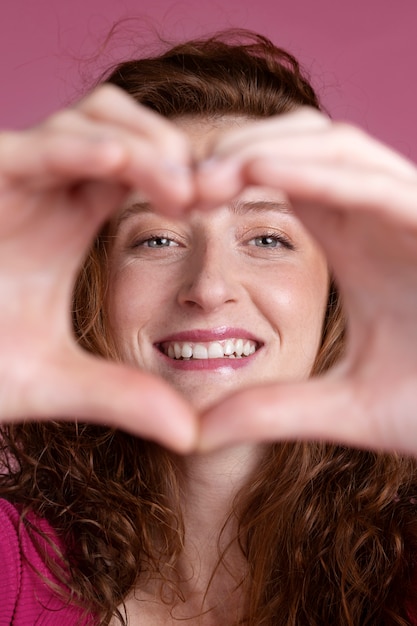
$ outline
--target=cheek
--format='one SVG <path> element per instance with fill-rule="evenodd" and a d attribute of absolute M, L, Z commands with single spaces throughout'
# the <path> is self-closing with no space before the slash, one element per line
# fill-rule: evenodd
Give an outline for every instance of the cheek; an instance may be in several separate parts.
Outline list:
<path fill-rule="evenodd" d="M 304 284 L 304 281 L 289 280 L 286 284 L 282 284 L 270 294 L 269 298 L 264 298 L 265 306 L 269 307 L 271 317 L 276 321 L 277 326 L 284 322 L 288 327 L 292 327 L 300 329 L 305 328 L 310 330 L 320 323 L 323 318 L 326 298 L 324 296 L 324 292 L 319 294 L 311 289 L 309 285 Z"/>
<path fill-rule="evenodd" d="M 280 336 L 281 347 L 290 349 L 295 356 L 305 354 L 309 360 L 316 355 L 321 341 L 323 323 L 327 304 L 329 279 L 326 265 L 322 263 L 312 264 L 308 271 L 303 270 L 290 272 L 285 276 L 276 277 L 270 283 L 271 287 L 268 292 L 262 294 L 263 310 L 267 312 L 270 321 Z"/>
<path fill-rule="evenodd" d="M 162 272 L 160 276 L 155 276 L 155 271 L 151 273 L 132 264 L 119 270 L 110 276 L 108 296 L 106 306 L 111 332 L 115 338 L 138 333 L 141 329 L 154 319 L 158 311 L 164 310 L 167 304 L 171 282 L 167 280 L 167 272 Z"/>

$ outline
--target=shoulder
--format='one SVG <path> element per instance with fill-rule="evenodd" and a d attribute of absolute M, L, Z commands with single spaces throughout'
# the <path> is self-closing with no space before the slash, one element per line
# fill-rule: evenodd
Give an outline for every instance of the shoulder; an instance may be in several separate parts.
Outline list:
<path fill-rule="evenodd" d="M 30 524 L 42 534 L 31 533 L 26 525 L 22 523 L 19 508 L 0 498 L 0 607 L 0 626 L 6 626 L 12 623 L 16 626 L 22 626 L 35 623 L 43 626 L 56 625 L 58 620 L 62 622 L 82 625 L 93 624 L 93 621 L 82 618 L 82 612 L 78 609 L 70 606 L 53 589 L 65 588 L 53 575 L 48 565 L 59 560 L 59 552 L 62 547 L 57 535 L 47 521 L 32 515 L 27 516 Z"/>

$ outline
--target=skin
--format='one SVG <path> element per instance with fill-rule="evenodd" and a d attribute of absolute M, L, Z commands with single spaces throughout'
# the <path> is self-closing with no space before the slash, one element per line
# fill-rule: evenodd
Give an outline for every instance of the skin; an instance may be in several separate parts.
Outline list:
<path fill-rule="evenodd" d="M 123 361 L 158 375 L 183 394 L 196 410 L 203 411 L 232 391 L 272 381 L 305 380 L 309 376 L 320 342 L 328 291 L 328 271 L 325 257 L 278 190 L 262 187 L 245 189 L 235 200 L 209 212 L 200 210 L 191 211 L 181 222 L 151 212 L 141 196 L 132 197 L 113 220 L 109 258 L 110 269 L 107 310 L 111 333 Z M 223 619 L 232 620 L 234 611 L 242 608 L 239 593 L 234 592 L 235 580 L 225 568 L 218 570 L 206 596 L 209 581 L 217 562 L 217 542 L 235 494 L 248 479 L 262 452 L 262 445 L 231 445 L 220 451 L 187 456 L 182 461 L 186 545 L 178 566 L 186 581 L 181 587 L 187 602 L 185 606 L 155 607 L 150 588 L 141 586 L 127 604 L 133 625 L 144 619 L 144 605 L 148 624 L 171 624 L 170 610 L 177 617 L 188 618 L 199 613 L 203 605 L 213 610 L 198 624 L 214 624 Z M 240 360 L 216 359 L 189 361 L 185 370 L 183 363 L 163 355 L 158 347 L 162 339 L 201 330 L 213 333 L 213 340 L 222 338 L 225 329 L 242 328 L 231 336 L 249 334 L 258 341 L 256 353 Z M 195 157 L 202 159 L 212 144 L 242 120 L 225 119 L 214 122 L 204 120 L 178 120 L 178 124 L 188 137 Z M 242 571 L 244 566 L 238 547 L 228 552 L 231 571 Z M 224 545 L 233 539 L 234 527 L 231 523 L 223 537 Z"/>
<path fill-rule="evenodd" d="M 107 310 L 113 337 L 123 360 L 160 376 L 183 394 L 198 411 L 202 411 L 231 391 L 256 384 L 279 380 L 303 380 L 309 376 L 320 342 L 328 289 L 328 272 L 325 257 L 278 190 L 259 187 L 246 188 L 235 200 L 209 212 L 193 211 L 182 221 L 173 220 L 145 209 L 139 198 L 132 198 L 127 208 L 115 217 L 109 256 L 110 270 Z M 239 361 L 213 359 L 197 362 L 205 369 L 183 369 L 176 360 L 163 357 L 158 347 L 162 339 L 199 330 L 212 331 L 214 340 L 240 334 L 226 329 L 241 329 L 257 341 L 257 353 Z M 226 119 L 222 121 L 179 121 L 178 125 L 189 137 L 193 152 L 199 160 L 206 154 L 210 145 L 238 122 Z M 155 238 L 159 236 L 166 238 L 165 247 Z"/>

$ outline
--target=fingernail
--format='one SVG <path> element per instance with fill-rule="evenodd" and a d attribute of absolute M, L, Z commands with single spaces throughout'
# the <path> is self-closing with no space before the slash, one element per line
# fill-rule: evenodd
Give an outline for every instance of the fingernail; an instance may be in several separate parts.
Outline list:
<path fill-rule="evenodd" d="M 241 163 L 235 159 L 222 159 L 218 157 L 210 157 L 209 159 L 201 161 L 198 166 L 198 173 L 204 177 L 206 175 L 210 176 L 213 175 L 220 181 L 224 178 L 229 178 L 239 172 L 241 168 Z"/>
<path fill-rule="evenodd" d="M 196 164 L 196 169 L 197 169 L 202 172 L 209 171 L 213 169 L 219 164 L 219 160 L 217 156 L 211 156 L 210 158 L 204 159 L 200 161 Z"/>
<path fill-rule="evenodd" d="M 170 160 L 164 160 L 162 164 L 164 171 L 173 176 L 178 177 L 183 177 L 181 178 L 189 177 L 191 173 L 189 166 L 183 165 Z"/>

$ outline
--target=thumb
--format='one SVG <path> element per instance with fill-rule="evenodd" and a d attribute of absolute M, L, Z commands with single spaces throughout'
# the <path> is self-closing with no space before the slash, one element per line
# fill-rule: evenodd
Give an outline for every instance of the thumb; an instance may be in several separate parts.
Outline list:
<path fill-rule="evenodd" d="M 147 439 L 151 439 L 180 453 L 189 452 L 195 445 L 197 429 L 196 418 L 191 408 L 183 398 L 167 384 L 155 376 L 127 366 L 99 359 L 81 351 L 66 357 L 65 362 L 53 363 L 49 371 L 43 371 L 43 378 L 48 384 L 37 388 L 35 403 L 31 403 L 30 417 L 38 419 L 70 419 L 86 421 L 123 429 L 133 434 Z"/>
<path fill-rule="evenodd" d="M 354 386 L 343 381 L 322 377 L 301 383 L 274 384 L 251 388 L 237 393 L 212 408 L 203 415 L 201 423 L 199 449 L 205 451 L 240 442 L 267 442 L 298 439 L 307 440 L 322 440 L 361 447 L 373 448 L 393 446 L 392 442 L 382 432 L 374 416 L 366 414 L 363 403 L 355 399 Z"/>

